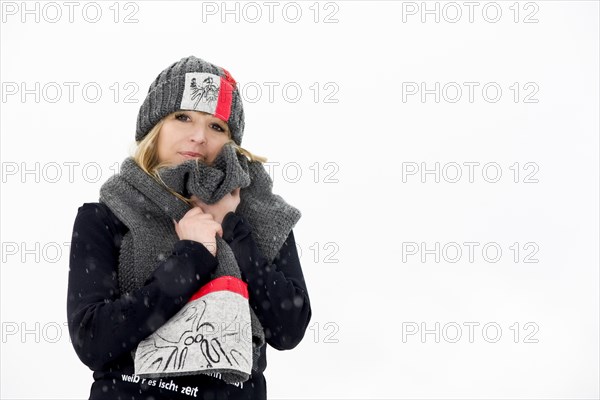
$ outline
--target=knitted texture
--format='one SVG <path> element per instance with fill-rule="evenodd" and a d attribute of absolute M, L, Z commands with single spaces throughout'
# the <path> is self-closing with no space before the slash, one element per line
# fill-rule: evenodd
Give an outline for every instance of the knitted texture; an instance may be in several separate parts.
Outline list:
<path fill-rule="evenodd" d="M 159 174 L 164 183 L 176 192 L 186 195 L 195 195 L 207 204 L 215 203 L 236 188 L 240 187 L 240 203 L 236 212 L 246 219 L 252 228 L 252 235 L 265 258 L 272 263 L 282 245 L 301 215 L 299 210 L 288 204 L 279 196 L 272 193 L 272 181 L 261 162 L 249 162 L 245 156 L 238 154 L 231 144 L 226 143 L 211 166 L 191 159 L 176 166 L 160 169 Z M 165 260 L 171 253 L 174 244 L 179 240 L 172 220 L 179 221 L 190 207 L 171 193 L 160 183 L 140 169 L 132 158 L 127 158 L 123 163 L 119 174 L 113 176 L 100 188 L 100 201 L 106 204 L 130 230 L 123 238 L 119 258 L 118 276 L 121 292 L 125 293 L 141 287 L 159 263 Z M 216 235 L 218 266 L 211 279 L 228 276 L 237 278 L 241 276 L 235 256 L 225 241 Z M 264 333 L 259 321 L 251 307 L 247 307 L 252 327 L 252 368 L 256 370 L 256 362 L 264 341 Z M 223 380 L 229 383 L 244 381 L 249 375 L 239 371 L 231 371 L 214 366 L 213 370 L 197 371 L 191 373 L 210 373 L 218 372 Z M 232 322 L 232 314 L 225 307 L 220 314 L 224 323 Z M 171 319 L 182 322 L 181 315 L 188 312 L 185 308 Z M 158 330 L 166 331 L 164 326 Z"/>
<path fill-rule="evenodd" d="M 152 83 L 138 113 L 135 138 L 137 142 L 143 139 L 159 120 L 171 113 L 180 110 L 193 110 L 207 112 L 225 121 L 230 129 L 232 138 L 240 146 L 244 129 L 244 113 L 242 101 L 236 82 L 228 71 L 223 68 L 193 56 L 188 56 L 172 64 L 160 73 Z"/>

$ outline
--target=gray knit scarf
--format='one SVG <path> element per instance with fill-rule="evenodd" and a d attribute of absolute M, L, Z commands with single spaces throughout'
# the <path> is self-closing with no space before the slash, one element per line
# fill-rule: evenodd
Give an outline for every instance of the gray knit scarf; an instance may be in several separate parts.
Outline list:
<path fill-rule="evenodd" d="M 207 204 L 214 204 L 236 188 L 240 188 L 240 204 L 235 211 L 248 221 L 252 229 L 252 235 L 265 258 L 272 263 L 290 232 L 302 215 L 300 211 L 272 192 L 272 181 L 261 162 L 249 160 L 228 143 L 224 146 L 211 166 L 191 159 L 173 167 L 166 167 L 159 170 L 160 179 L 170 188 L 188 198 L 194 195 Z M 119 258 L 118 277 L 120 290 L 123 294 L 140 288 L 158 265 L 170 255 L 174 244 L 179 240 L 174 228 L 173 219 L 179 221 L 191 207 L 172 194 L 160 183 L 142 170 L 132 158 L 128 157 L 123 162 L 119 173 L 109 178 L 100 190 L 100 198 L 130 230 L 123 236 Z M 241 278 L 240 270 L 232 250 L 224 240 L 216 235 L 218 266 L 210 279 L 226 276 Z M 249 307 L 252 330 L 252 369 L 256 370 L 261 347 L 265 345 L 264 331 L 253 309 Z M 219 368 L 213 365 L 212 369 L 194 372 L 217 376 L 229 383 L 237 383 L 248 378 L 249 374 Z M 188 375 L 193 372 L 167 374 L 161 365 L 162 375 L 158 372 L 142 376 Z M 172 364 L 181 363 L 188 349 L 178 348 L 180 361 L 173 360 Z M 142 362 L 137 351 L 133 353 L 136 366 Z M 165 361 L 155 355 L 155 368 L 157 360 Z M 181 320 L 182 316 L 178 314 L 175 319 Z M 225 356 L 230 363 L 232 357 Z M 172 353 L 166 364 L 172 359 Z"/>

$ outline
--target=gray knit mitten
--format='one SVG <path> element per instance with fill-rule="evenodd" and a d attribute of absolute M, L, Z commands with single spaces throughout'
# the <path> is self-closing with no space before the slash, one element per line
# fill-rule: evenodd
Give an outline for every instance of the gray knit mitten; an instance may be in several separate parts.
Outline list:
<path fill-rule="evenodd" d="M 263 329 L 248 301 L 248 292 L 246 283 L 242 281 L 235 257 L 228 244 L 221 238 L 217 236 L 217 253 L 218 265 L 209 282 L 197 291 L 183 308 L 160 328 L 139 344 L 134 356 L 135 374 L 142 377 L 159 377 L 189 375 L 201 373 L 219 377 L 228 383 L 233 384 L 246 381 L 250 377 L 252 369 L 257 369 L 257 360 L 265 340 Z"/>

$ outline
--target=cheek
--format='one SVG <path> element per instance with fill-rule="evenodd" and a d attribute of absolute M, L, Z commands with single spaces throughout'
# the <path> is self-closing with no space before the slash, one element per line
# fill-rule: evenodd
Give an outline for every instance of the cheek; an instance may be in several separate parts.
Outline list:
<path fill-rule="evenodd" d="M 166 138 L 167 132 L 163 131 L 161 131 L 158 138 L 157 143 L 158 152 L 160 153 L 164 153 L 165 148 L 167 144 L 166 142 L 167 142 Z"/>
<path fill-rule="evenodd" d="M 167 159 L 172 155 L 175 143 L 174 139 L 173 132 L 167 128 L 166 130 L 164 125 L 159 135 L 157 142 L 157 146 L 158 154 L 161 159 Z"/>
<path fill-rule="evenodd" d="M 165 150 L 167 150 L 171 148 L 176 144 L 179 139 L 180 133 L 175 129 L 170 129 L 166 128 L 168 129 L 163 129 L 163 131 L 161 131 L 161 136 L 159 136 L 159 141 L 162 146 Z"/>
<path fill-rule="evenodd" d="M 213 151 L 217 153 L 221 151 L 222 148 L 227 141 L 227 139 L 222 137 L 216 137 L 212 142 L 212 147 Z"/>

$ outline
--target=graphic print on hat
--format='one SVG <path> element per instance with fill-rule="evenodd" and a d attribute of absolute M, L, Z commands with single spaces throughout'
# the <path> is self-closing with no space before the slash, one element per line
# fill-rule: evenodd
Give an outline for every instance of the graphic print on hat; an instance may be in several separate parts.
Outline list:
<path fill-rule="evenodd" d="M 252 365 L 252 350 L 251 325 L 247 286 L 245 282 L 233 276 L 222 276 L 207 283 L 197 291 L 183 308 L 161 327 L 139 344 L 134 356 L 135 374 L 141 377 L 152 378 L 198 374 L 226 374 L 228 383 L 234 384 L 246 381 L 250 377 Z"/>
<path fill-rule="evenodd" d="M 202 111 L 211 114 L 224 121 L 228 120 L 230 115 L 231 109 L 233 87 L 230 82 L 220 76 L 214 74 L 202 72 L 190 72 L 185 74 L 185 84 L 181 102 L 180 109 L 185 110 L 189 110 Z"/>

